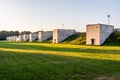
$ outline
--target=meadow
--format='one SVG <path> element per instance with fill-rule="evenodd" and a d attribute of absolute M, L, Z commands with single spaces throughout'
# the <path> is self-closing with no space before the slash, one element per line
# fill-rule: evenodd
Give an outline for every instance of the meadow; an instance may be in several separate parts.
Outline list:
<path fill-rule="evenodd" d="M 120 46 L 108 46 L 110 45 L 103 46 L 93 46 L 79 45 L 61 44 L 41 43 L 26 43 L 28 42 L 23 43 L 19 42 L 20 43 L 13 42 L 9 42 L 1 41 L 0 44 L 0 80 L 120 80 Z"/>

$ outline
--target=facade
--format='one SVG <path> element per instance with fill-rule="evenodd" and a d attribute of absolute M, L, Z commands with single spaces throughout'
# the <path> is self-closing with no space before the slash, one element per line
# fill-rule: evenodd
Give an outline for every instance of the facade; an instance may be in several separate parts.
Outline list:
<path fill-rule="evenodd" d="M 110 25 L 100 24 L 89 24 L 91 25 L 87 25 L 86 30 L 86 44 L 89 45 L 102 45 L 105 41 L 111 34 L 112 33 L 114 32 L 114 26 Z"/>
<path fill-rule="evenodd" d="M 29 36 L 29 42 L 31 42 L 38 39 L 38 33 L 30 33 Z"/>
<path fill-rule="evenodd" d="M 16 37 L 16 41 L 19 42 L 23 41 L 23 36 L 22 35 L 18 35 L 20 36 Z"/>
<path fill-rule="evenodd" d="M 18 36 L 10 36 L 5 38 L 7 39 L 5 40 L 11 41 L 15 41 L 20 37 Z"/>
<path fill-rule="evenodd" d="M 76 31 L 75 30 L 67 29 L 54 29 L 53 32 L 53 43 L 58 43 L 62 41 L 68 37 L 76 33 Z"/>
<path fill-rule="evenodd" d="M 11 40 L 11 36 L 9 36 L 5 38 L 7 39 L 5 40 L 10 41 Z"/>
<path fill-rule="evenodd" d="M 23 41 L 29 41 L 29 35 L 28 34 L 24 34 L 23 37 Z"/>
<path fill-rule="evenodd" d="M 47 32 L 40 31 L 42 32 L 38 32 L 38 42 L 42 42 L 46 40 L 51 37 L 52 37 L 52 32 L 50 31 L 45 31 Z"/>

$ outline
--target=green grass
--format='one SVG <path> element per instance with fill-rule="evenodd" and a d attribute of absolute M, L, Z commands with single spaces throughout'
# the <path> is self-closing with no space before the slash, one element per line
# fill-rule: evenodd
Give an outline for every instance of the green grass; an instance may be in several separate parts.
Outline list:
<path fill-rule="evenodd" d="M 68 44 L 81 45 L 82 43 L 82 45 L 86 43 L 86 35 L 85 37 L 86 33 L 78 33 L 73 35 L 72 35 L 67 38 L 63 41 L 60 43 Z"/>
<path fill-rule="evenodd" d="M 51 37 L 46 40 L 41 43 L 52 43 L 52 38 L 54 37 Z"/>
<path fill-rule="evenodd" d="M 120 46 L 120 32 L 114 32 L 114 34 L 113 32 L 105 42 L 104 45 L 107 45 L 112 46 L 110 45 L 114 46 L 112 45 L 116 46 L 116 45 Z"/>
<path fill-rule="evenodd" d="M 92 46 L 78 45 L 62 44 L 58 44 L 38 43 L 22 43 L 4 42 L 0 42 L 0 80 L 108 80 L 112 79 L 113 80 L 120 80 L 120 46 Z"/>

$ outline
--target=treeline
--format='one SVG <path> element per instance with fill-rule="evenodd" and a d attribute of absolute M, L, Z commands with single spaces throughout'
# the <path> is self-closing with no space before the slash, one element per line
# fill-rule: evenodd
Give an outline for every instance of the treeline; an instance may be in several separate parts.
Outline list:
<path fill-rule="evenodd" d="M 29 31 L 21 31 L 23 32 L 15 31 L 6 31 L 2 30 L 4 31 L 0 31 L 0 40 L 6 40 L 6 37 L 11 36 L 17 36 L 21 34 L 29 34 L 31 32 Z"/>

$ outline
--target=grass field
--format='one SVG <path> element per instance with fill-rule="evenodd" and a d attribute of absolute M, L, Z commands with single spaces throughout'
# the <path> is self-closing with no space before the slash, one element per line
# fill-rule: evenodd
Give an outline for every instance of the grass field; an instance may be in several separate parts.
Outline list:
<path fill-rule="evenodd" d="M 21 43 L 5 42 L 1 41 L 3 42 L 0 42 L 0 80 L 120 80 L 120 46 L 91 46 L 79 45 L 59 44 L 38 43 Z"/>

